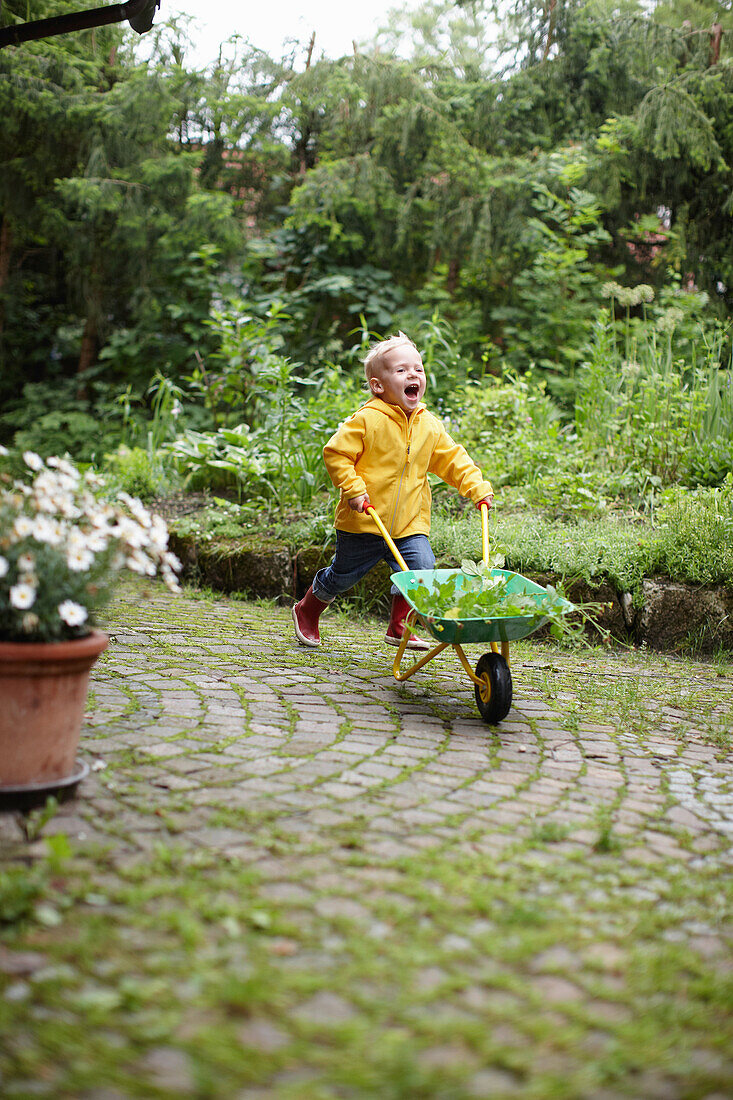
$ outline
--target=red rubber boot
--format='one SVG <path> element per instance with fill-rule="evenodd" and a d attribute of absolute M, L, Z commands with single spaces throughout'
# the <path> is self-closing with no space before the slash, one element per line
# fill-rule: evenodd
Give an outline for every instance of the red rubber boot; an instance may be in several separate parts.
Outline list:
<path fill-rule="evenodd" d="M 319 620 L 320 616 L 328 604 L 314 596 L 311 585 L 302 600 L 293 607 L 292 612 L 296 635 L 301 644 L 311 647 L 318 647 L 321 643 L 319 629 Z"/>
<path fill-rule="evenodd" d="M 393 646 L 400 646 L 405 630 L 405 619 L 410 609 L 409 603 L 402 594 L 398 593 L 392 595 L 392 602 L 390 620 L 385 639 L 386 643 Z M 406 648 L 414 650 L 427 650 L 431 648 L 431 644 L 415 635 L 411 634 Z"/>

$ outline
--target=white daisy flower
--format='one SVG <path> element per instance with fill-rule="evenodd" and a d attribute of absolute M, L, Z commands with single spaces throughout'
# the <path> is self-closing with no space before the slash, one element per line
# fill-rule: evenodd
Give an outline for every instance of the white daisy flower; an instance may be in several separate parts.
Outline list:
<path fill-rule="evenodd" d="M 103 529 L 108 528 L 114 519 L 114 511 L 111 506 L 106 506 L 102 507 L 96 507 L 88 512 L 88 517 L 93 527 Z"/>
<path fill-rule="evenodd" d="M 83 572 L 87 571 L 94 561 L 94 555 L 87 549 L 83 547 L 78 547 L 69 550 L 67 554 L 67 563 L 70 569 L 74 572 Z"/>
<path fill-rule="evenodd" d="M 145 527 L 150 526 L 151 520 L 151 516 L 148 510 L 144 507 L 139 499 L 131 496 L 125 492 L 120 492 L 117 497 L 128 507 L 135 519 Z"/>
<path fill-rule="evenodd" d="M 35 560 L 32 554 L 28 553 L 24 553 L 18 558 L 17 565 L 19 572 L 31 572 L 34 568 L 35 564 Z"/>
<path fill-rule="evenodd" d="M 47 459 L 47 465 L 56 469 L 70 479 L 75 483 L 79 481 L 81 475 L 77 469 L 70 463 L 63 459 L 54 456 Z"/>
<path fill-rule="evenodd" d="M 57 502 L 51 495 L 44 493 L 38 493 L 35 498 L 35 504 L 37 511 L 53 515 L 57 512 Z"/>
<path fill-rule="evenodd" d="M 26 463 L 32 470 L 37 471 L 44 469 L 44 464 L 42 458 L 36 453 L 29 450 L 23 453 L 23 458 Z"/>
<path fill-rule="evenodd" d="M 77 528 L 71 528 L 67 541 L 67 546 L 70 551 L 72 551 L 88 549 L 87 536 Z"/>
<path fill-rule="evenodd" d="M 28 516 L 20 515 L 16 517 L 13 526 L 13 533 L 19 538 L 26 538 L 33 534 L 33 522 Z"/>
<path fill-rule="evenodd" d="M 126 517 L 121 517 L 116 527 L 113 531 L 114 537 L 118 538 L 128 546 L 134 548 L 141 548 L 147 541 L 145 532 L 138 524 Z"/>
<path fill-rule="evenodd" d="M 165 521 L 160 516 L 156 515 L 153 518 L 149 534 L 149 540 L 152 547 L 158 551 L 162 552 L 166 549 L 168 541 L 168 533 Z"/>
<path fill-rule="evenodd" d="M 182 564 L 179 558 L 171 551 L 166 551 L 163 557 L 164 562 L 173 570 L 177 572 L 180 572 L 182 568 Z"/>
<path fill-rule="evenodd" d="M 0 446 L 0 456 L 7 456 L 9 453 L 8 449 L 1 445 Z"/>
<path fill-rule="evenodd" d="M 165 584 L 169 591 L 174 592 L 181 592 L 181 587 L 177 578 L 169 568 L 163 565 L 162 570 L 162 576 Z"/>
<path fill-rule="evenodd" d="M 63 527 L 58 521 L 54 521 L 45 515 L 37 515 L 34 520 L 32 534 L 34 539 L 40 543 L 45 543 L 49 545 L 58 545 L 61 541 L 63 537 Z"/>
<path fill-rule="evenodd" d="M 86 536 L 86 542 L 88 549 L 95 553 L 103 552 L 107 548 L 108 542 L 104 533 L 100 530 L 92 530 Z"/>
<path fill-rule="evenodd" d="M 6 558 L 0 555 L 0 578 L 4 577 L 8 572 L 9 568 L 9 564 Z"/>
<path fill-rule="evenodd" d="M 82 512 L 73 502 L 70 498 L 63 498 L 57 502 L 58 510 L 65 518 L 73 519 L 77 519 L 82 516 Z"/>
<path fill-rule="evenodd" d="M 155 564 L 143 553 L 139 550 L 134 550 L 133 553 L 126 558 L 126 565 L 133 571 L 142 575 L 154 576 L 156 571 Z"/>
<path fill-rule="evenodd" d="M 71 600 L 67 599 L 58 606 L 58 612 L 61 618 L 67 625 L 72 627 L 81 625 L 85 622 L 88 616 L 87 610 L 81 605 Z"/>
<path fill-rule="evenodd" d="M 30 608 L 35 601 L 36 595 L 36 590 L 30 585 L 22 582 L 15 585 L 10 588 L 9 596 L 10 604 L 17 609 L 22 610 Z"/>
<path fill-rule="evenodd" d="M 58 477 L 50 470 L 44 469 L 34 481 L 33 485 L 35 493 L 46 493 L 52 495 L 59 489 Z"/>

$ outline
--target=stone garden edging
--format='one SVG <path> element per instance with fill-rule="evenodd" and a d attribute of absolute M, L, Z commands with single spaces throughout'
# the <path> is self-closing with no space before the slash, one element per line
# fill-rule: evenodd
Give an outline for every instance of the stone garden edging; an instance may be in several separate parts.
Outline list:
<path fill-rule="evenodd" d="M 582 580 L 565 582 L 566 595 L 576 603 L 601 602 L 609 605 L 599 617 L 599 624 L 618 640 L 663 651 L 673 651 L 693 644 L 697 652 L 708 653 L 720 648 L 733 650 L 733 588 L 722 585 L 710 586 L 676 582 L 664 577 L 649 577 L 642 581 L 641 598 L 636 607 L 629 592 L 620 592 L 607 580 L 592 584 Z M 170 547 L 183 562 L 183 578 L 225 593 L 237 592 L 252 598 L 296 599 L 303 595 L 318 568 L 330 561 L 332 551 L 308 546 L 294 555 L 284 541 L 258 536 L 197 542 L 195 536 L 184 536 L 170 530 Z M 389 587 L 389 570 L 383 562 L 355 591 L 375 604 L 386 604 Z M 554 574 L 526 572 L 528 577 L 542 584 L 556 584 L 561 579 Z"/>

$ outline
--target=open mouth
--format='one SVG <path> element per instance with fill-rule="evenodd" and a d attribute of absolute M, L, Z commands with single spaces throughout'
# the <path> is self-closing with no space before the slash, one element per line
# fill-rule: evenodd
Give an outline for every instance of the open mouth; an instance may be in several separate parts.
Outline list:
<path fill-rule="evenodd" d="M 419 386 L 416 384 L 409 384 L 405 389 L 405 395 L 409 398 L 415 398 L 419 396 Z"/>

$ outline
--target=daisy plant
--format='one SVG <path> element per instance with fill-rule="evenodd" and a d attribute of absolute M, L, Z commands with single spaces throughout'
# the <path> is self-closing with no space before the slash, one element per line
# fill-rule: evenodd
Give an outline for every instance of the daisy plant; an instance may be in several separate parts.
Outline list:
<path fill-rule="evenodd" d="M 26 477 L 14 478 L 9 471 L 11 458 L 7 449 L 0 447 L 0 641 L 54 642 L 86 636 L 95 625 L 97 612 L 109 599 L 118 576 L 125 569 L 143 576 L 160 576 L 171 591 L 177 591 L 180 562 L 169 550 L 166 523 L 129 495 L 121 492 L 114 502 L 104 496 L 104 481 L 91 470 L 81 473 L 69 460 L 53 456 L 45 460 L 32 451 L 22 454 Z"/>

